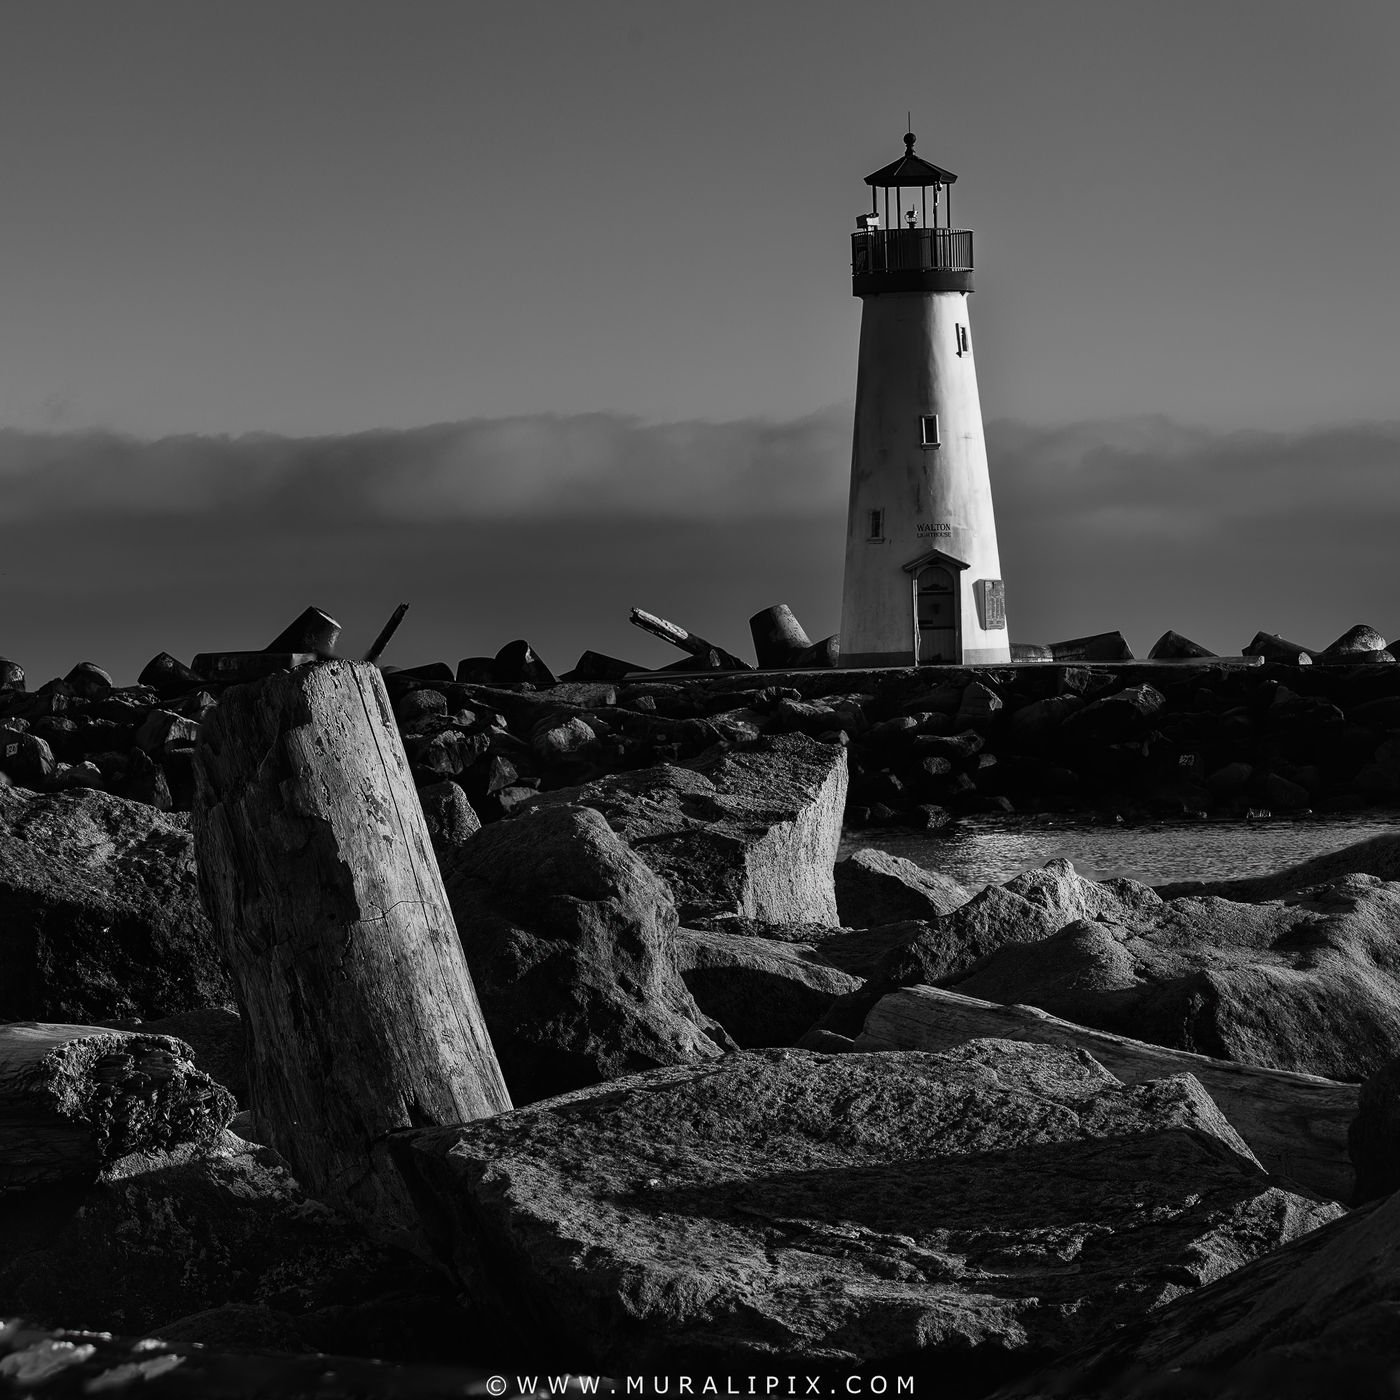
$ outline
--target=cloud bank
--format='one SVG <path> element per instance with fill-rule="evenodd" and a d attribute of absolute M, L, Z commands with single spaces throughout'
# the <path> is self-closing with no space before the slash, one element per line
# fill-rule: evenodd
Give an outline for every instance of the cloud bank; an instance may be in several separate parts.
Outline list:
<path fill-rule="evenodd" d="M 483 419 L 340 436 L 294 438 L 257 434 L 228 437 L 177 436 L 150 441 L 99 431 L 45 434 L 0 430 L 0 519 L 15 521 L 78 515 L 183 517 L 207 510 L 242 516 L 309 514 L 320 520 L 413 522 L 520 518 L 528 514 L 595 519 L 678 516 L 720 520 L 744 513 L 809 515 L 844 502 L 845 482 L 838 464 L 849 451 L 849 414 L 831 410 L 790 422 L 679 423 L 652 425 L 619 414 Z"/>
<path fill-rule="evenodd" d="M 397 601 L 413 604 L 388 660 L 401 664 L 494 651 L 513 636 L 526 635 L 562 670 L 587 646 L 658 666 L 676 655 L 626 625 L 630 605 L 661 612 L 735 650 L 747 649 L 747 617 L 778 600 L 792 604 L 814 637 L 838 630 L 849 448 L 849 407 L 788 421 L 653 424 L 609 414 L 480 420 L 335 437 L 172 437 L 149 442 L 105 432 L 0 433 L 0 583 L 7 596 L 0 651 L 24 663 L 35 683 L 90 658 L 128 680 L 153 653 L 262 645 L 308 602 L 327 608 L 344 622 L 347 653 L 364 647 Z M 1260 627 L 1320 646 L 1361 620 L 1394 637 L 1400 615 L 1391 559 L 1400 522 L 1400 423 L 1331 427 L 1304 433 L 1210 432 L 1156 418 L 1050 427 L 994 422 L 987 430 L 1012 637 L 1040 642 L 1120 627 L 1141 655 L 1169 626 L 1220 652 L 1238 651 Z"/>

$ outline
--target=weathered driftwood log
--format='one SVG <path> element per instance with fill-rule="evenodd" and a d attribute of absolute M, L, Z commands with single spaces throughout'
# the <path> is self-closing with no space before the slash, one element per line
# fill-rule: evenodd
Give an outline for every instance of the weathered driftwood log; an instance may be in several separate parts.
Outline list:
<path fill-rule="evenodd" d="M 106 1163 L 131 1152 L 213 1140 L 230 1120 L 236 1107 L 232 1094 L 193 1066 L 188 1045 L 170 1037 L 83 1026 L 26 1021 L 0 1025 L 0 1192 L 92 1176 Z"/>
<path fill-rule="evenodd" d="M 636 626 L 694 656 L 704 657 L 711 651 L 717 653 L 724 667 L 728 669 L 754 670 L 750 663 L 673 623 L 637 608 L 632 608 L 629 620 Z"/>
<path fill-rule="evenodd" d="M 332 660 L 228 690 L 200 733 L 193 821 L 202 896 L 230 966 L 250 1033 L 249 1100 L 259 1123 L 311 1192 L 392 1233 L 413 1228 L 414 1214 L 387 1152 L 386 1136 L 398 1129 L 468 1121 L 507 1110 L 511 1104 L 480 1012 L 380 672 L 367 664 Z"/>
<path fill-rule="evenodd" d="M 1170 1049 L 1075 1025 L 1029 1006 L 992 1003 L 921 985 L 885 995 L 869 1013 L 856 1049 L 942 1051 L 974 1039 L 990 1037 L 1072 1046 L 1083 1049 L 1129 1086 L 1181 1072 L 1194 1075 L 1266 1168 L 1337 1201 L 1349 1201 L 1353 1187 L 1346 1132 L 1357 1111 L 1359 1087 L 1306 1074 L 1262 1068 Z"/>
<path fill-rule="evenodd" d="M 396 608 L 362 659 L 369 664 L 377 662 L 409 608 L 409 603 L 400 603 Z"/>

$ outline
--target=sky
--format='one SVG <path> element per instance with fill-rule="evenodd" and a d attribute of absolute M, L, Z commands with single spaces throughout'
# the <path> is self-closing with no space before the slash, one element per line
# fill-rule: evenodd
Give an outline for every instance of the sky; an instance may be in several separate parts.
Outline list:
<path fill-rule="evenodd" d="M 9 0 L 0 77 L 0 649 L 39 683 L 88 658 L 129 683 L 151 655 L 262 646 L 309 603 L 341 620 L 347 653 L 362 651 L 398 601 L 412 605 L 386 662 L 454 661 L 526 636 L 558 671 L 587 647 L 658 666 L 677 654 L 626 624 L 630 606 L 661 613 L 733 650 L 746 650 L 749 614 L 786 600 L 815 638 L 837 630 L 860 302 L 849 294 L 849 233 L 868 196 L 861 178 L 898 155 L 909 111 L 921 154 L 958 173 L 953 223 L 975 230 L 978 272 L 972 314 L 1012 638 L 1042 642 L 1120 627 L 1141 655 L 1168 626 L 1229 653 L 1262 628 L 1319 647 L 1358 622 L 1400 631 L 1389 559 L 1400 516 L 1400 281 L 1397 271 L 1400 9 L 1388 0 L 1178 0 L 837 4 L 829 0 L 241 1 L 236 7 L 171 0 Z"/>

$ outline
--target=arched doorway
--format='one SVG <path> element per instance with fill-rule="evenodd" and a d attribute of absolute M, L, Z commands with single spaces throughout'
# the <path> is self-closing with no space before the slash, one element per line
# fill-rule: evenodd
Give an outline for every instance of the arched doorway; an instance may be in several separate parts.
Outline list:
<path fill-rule="evenodd" d="M 916 664 L 957 663 L 962 660 L 958 641 L 958 615 L 957 577 L 953 570 L 941 564 L 929 564 L 917 572 L 915 583 L 915 605 L 917 648 Z"/>

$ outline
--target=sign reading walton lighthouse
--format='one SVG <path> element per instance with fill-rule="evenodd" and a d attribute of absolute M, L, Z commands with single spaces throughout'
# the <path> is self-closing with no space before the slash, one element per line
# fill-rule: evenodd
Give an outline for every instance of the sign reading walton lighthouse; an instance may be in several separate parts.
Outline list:
<path fill-rule="evenodd" d="M 973 284 L 972 232 L 951 228 L 951 186 L 957 176 L 914 155 L 915 135 L 909 133 L 903 157 L 864 179 L 872 191 L 872 212 L 859 218 L 853 240 L 853 290 L 862 307 L 839 660 L 848 667 L 942 663 L 991 664 L 1009 661 L 1008 633 L 968 306 Z M 945 194 L 943 224 L 939 222 L 940 195 Z"/>

